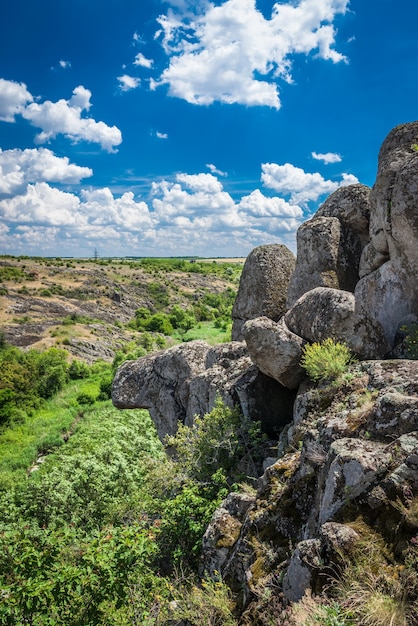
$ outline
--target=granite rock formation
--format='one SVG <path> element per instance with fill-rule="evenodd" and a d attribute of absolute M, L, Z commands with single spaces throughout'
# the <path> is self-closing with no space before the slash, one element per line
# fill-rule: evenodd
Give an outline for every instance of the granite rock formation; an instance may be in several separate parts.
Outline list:
<path fill-rule="evenodd" d="M 295 267 L 295 258 L 293 254 L 286 246 L 278 244 L 258 246 L 249 254 L 244 265 L 238 292 L 232 312 L 233 323 L 232 334 L 232 340 L 243 341 L 243 327 L 245 322 L 258 317 L 265 316 L 275 321 L 279 321 L 286 311 L 286 296 L 290 279 Z"/>
<path fill-rule="evenodd" d="M 222 398 L 227 406 L 239 406 L 243 415 L 262 422 L 266 432 L 275 435 L 291 419 L 294 394 L 270 377 L 264 375 L 251 361 L 244 343 L 233 342 L 212 347 L 202 341 L 191 341 L 134 361 L 127 361 L 118 369 L 113 383 L 112 394 L 113 403 L 120 408 L 148 408 L 161 439 L 176 432 L 179 421 L 191 426 L 195 415 L 203 415 L 212 409 L 218 395 Z"/>
<path fill-rule="evenodd" d="M 281 431 L 276 458 L 259 479 L 256 494 L 230 494 L 215 513 L 203 539 L 202 575 L 220 576 L 229 585 L 241 610 L 241 626 L 257 624 L 259 605 L 266 592 L 283 604 L 299 601 L 306 593 L 327 593 L 331 569 L 342 566 L 356 547 L 372 542 L 383 546 L 378 562 L 396 578 L 405 566 L 405 554 L 418 533 L 418 361 L 387 358 L 395 352 L 405 358 L 400 327 L 418 319 L 418 122 L 394 128 L 380 150 L 377 180 L 372 190 L 358 184 L 336 191 L 322 206 L 316 215 L 299 229 L 296 269 L 289 283 L 279 280 L 277 302 L 287 300 L 287 308 L 269 309 L 265 303 L 244 305 L 258 271 L 265 272 L 255 255 L 256 272 L 242 273 L 241 302 L 236 306 L 237 334 L 242 333 L 246 343 L 233 343 L 212 348 L 200 342 L 179 347 L 120 366 L 112 390 L 116 406 L 148 407 L 161 434 L 175 432 L 177 419 L 191 424 L 194 415 L 209 410 L 218 392 L 227 404 L 238 403 L 245 415 L 269 415 Z M 329 338 L 345 341 L 361 360 L 351 366 L 346 378 L 335 383 L 308 381 L 299 363 L 304 344 Z M 289 410 L 270 413 L 277 400 L 261 410 L 267 394 L 266 380 L 294 406 L 289 419 Z M 274 291 L 267 280 L 262 294 Z M 260 375 L 260 386 L 253 384 Z"/>

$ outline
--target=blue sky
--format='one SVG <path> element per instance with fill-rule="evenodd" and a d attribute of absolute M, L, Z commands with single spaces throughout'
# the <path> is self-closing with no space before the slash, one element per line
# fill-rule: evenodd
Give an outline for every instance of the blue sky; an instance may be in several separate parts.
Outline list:
<path fill-rule="evenodd" d="M 264 0 L 99 0 L 16 0 L 3 3 L 0 29 L 0 254 L 59 256 L 115 256 L 246 256 L 256 245 L 282 242 L 295 251 L 296 228 L 339 186 L 356 182 L 374 184 L 379 146 L 393 126 L 417 119 L 418 87 L 418 5 L 415 0 L 294 0 L 275 2 Z"/>

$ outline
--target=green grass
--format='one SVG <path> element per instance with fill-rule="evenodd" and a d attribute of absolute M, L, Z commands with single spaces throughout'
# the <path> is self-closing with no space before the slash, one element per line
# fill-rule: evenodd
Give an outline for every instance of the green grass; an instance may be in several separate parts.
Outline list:
<path fill-rule="evenodd" d="M 227 342 L 231 340 L 231 326 L 226 331 L 219 328 L 216 328 L 213 321 L 209 321 L 207 322 L 201 322 L 181 336 L 177 331 L 173 335 L 174 338 L 180 341 L 203 340 L 212 345 L 214 345 Z"/>
<path fill-rule="evenodd" d="M 4 490 L 23 479 L 28 469 L 34 462 L 39 454 L 52 450 L 64 443 L 63 435 L 68 431 L 85 408 L 80 406 L 76 399 L 81 392 L 97 396 L 99 392 L 100 375 L 96 375 L 87 379 L 71 381 L 53 398 L 44 402 L 43 407 L 31 413 L 22 423 L 12 424 L 0 432 L 0 490 Z M 95 407 L 102 406 L 109 403 L 95 403 Z"/>

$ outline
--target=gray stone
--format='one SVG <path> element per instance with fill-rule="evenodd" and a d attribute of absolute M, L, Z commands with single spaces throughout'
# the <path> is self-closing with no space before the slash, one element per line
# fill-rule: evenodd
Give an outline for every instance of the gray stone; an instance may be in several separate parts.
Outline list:
<path fill-rule="evenodd" d="M 302 348 L 305 343 L 303 339 L 290 331 L 284 322 L 283 318 L 277 323 L 266 317 L 261 317 L 245 323 L 243 332 L 252 361 L 265 374 L 276 380 L 282 385 L 291 389 L 297 388 L 305 374 L 299 363 L 302 355 Z"/>
<path fill-rule="evenodd" d="M 311 587 L 313 575 L 320 568 L 320 541 L 317 539 L 310 539 L 298 543 L 293 553 L 287 570 L 283 580 L 283 591 L 286 599 L 292 602 L 298 602 L 304 595 L 307 590 Z"/>
<path fill-rule="evenodd" d="M 297 235 L 297 258 L 295 271 L 290 282 L 287 303 L 289 309 L 305 292 L 318 287 L 329 287 L 353 292 L 359 277 L 359 268 L 362 251 L 369 238 L 368 230 L 369 218 L 369 203 L 370 189 L 363 185 L 351 185 L 339 189 L 328 198 L 316 213 L 314 217 L 300 226 Z"/>
<path fill-rule="evenodd" d="M 242 331 L 245 321 L 259 317 L 266 316 L 277 322 L 286 311 L 286 300 L 290 277 L 295 267 L 295 258 L 293 254 L 286 246 L 279 244 L 258 246 L 250 253 L 245 262 L 242 273 L 238 293 L 233 307 L 232 316 L 233 320 L 232 337 L 233 341 L 243 341 Z"/>
<path fill-rule="evenodd" d="M 337 341 L 347 342 L 353 333 L 355 299 L 352 293 L 341 290 L 322 287 L 318 287 L 302 295 L 284 317 L 284 321 L 290 331 L 308 341 L 313 342 L 331 338 Z"/>
<path fill-rule="evenodd" d="M 192 425 L 195 416 L 210 412 L 218 395 L 228 407 L 238 406 L 244 416 L 262 423 L 266 432 L 277 435 L 281 428 L 291 420 L 294 394 L 275 381 L 262 374 L 252 363 L 244 343 L 234 342 L 211 346 L 199 340 L 175 346 L 162 352 L 145 356 L 135 361 L 127 361 L 117 370 L 112 387 L 112 401 L 118 408 L 145 408 L 149 410 L 161 439 L 176 432 L 179 422 Z"/>

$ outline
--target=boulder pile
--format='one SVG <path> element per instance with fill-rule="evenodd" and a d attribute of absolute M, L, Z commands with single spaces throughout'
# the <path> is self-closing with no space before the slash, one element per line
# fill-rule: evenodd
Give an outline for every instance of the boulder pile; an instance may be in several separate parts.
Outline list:
<path fill-rule="evenodd" d="M 202 573 L 221 575 L 235 593 L 248 619 L 241 624 L 256 624 L 257 603 L 267 588 L 289 602 L 299 601 L 306 592 L 321 592 L 331 568 L 343 560 L 359 542 L 381 540 L 391 554 L 392 566 L 403 567 L 403 555 L 418 531 L 418 361 L 406 359 L 403 327 L 418 321 L 418 121 L 392 129 L 381 148 L 376 182 L 372 189 L 359 184 L 338 189 L 298 231 L 296 262 L 285 246 L 262 246 L 254 250 L 246 261 L 234 310 L 234 342 L 213 348 L 201 342 L 192 342 L 120 366 L 113 383 L 113 400 L 117 407 L 148 407 L 161 437 L 176 432 L 178 420 L 191 425 L 194 415 L 210 411 L 218 393 L 228 405 L 239 404 L 244 415 L 263 420 L 266 429 L 280 431 L 277 456 L 259 480 L 255 495 L 230 494 L 214 515 L 203 540 Z M 339 385 L 309 382 L 299 364 L 304 344 L 329 338 L 345 342 L 359 359 Z"/>

